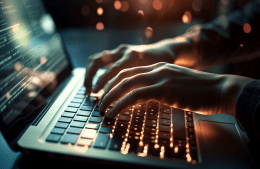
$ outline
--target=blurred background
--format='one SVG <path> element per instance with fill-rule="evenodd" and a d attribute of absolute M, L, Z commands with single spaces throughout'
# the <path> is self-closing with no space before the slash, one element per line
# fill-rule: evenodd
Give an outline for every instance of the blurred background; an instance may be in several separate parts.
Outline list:
<path fill-rule="evenodd" d="M 74 66 L 83 67 L 87 61 L 87 57 L 95 53 L 115 48 L 121 43 L 130 44 L 147 44 L 155 42 L 165 38 L 170 38 L 183 33 L 191 26 L 195 24 L 201 24 L 210 21 L 219 16 L 224 17 L 233 10 L 242 7 L 251 0 L 43 0 L 48 11 L 52 16 L 56 24 L 57 28 L 61 33 L 64 39 L 70 55 L 76 57 L 73 62 Z M 221 68 L 215 71 L 221 74 Z"/>

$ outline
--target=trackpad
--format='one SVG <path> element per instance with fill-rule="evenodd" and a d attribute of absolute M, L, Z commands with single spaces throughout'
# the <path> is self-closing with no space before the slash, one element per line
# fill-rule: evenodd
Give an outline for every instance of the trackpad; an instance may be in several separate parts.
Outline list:
<path fill-rule="evenodd" d="M 224 123 L 200 120 L 199 123 L 200 129 L 200 133 L 203 141 L 202 146 L 204 148 L 204 152 L 207 158 L 217 158 L 219 157 L 222 158 L 242 158 L 244 159 L 248 157 L 248 155 L 247 151 L 244 146 L 237 129 L 234 123 Z"/>

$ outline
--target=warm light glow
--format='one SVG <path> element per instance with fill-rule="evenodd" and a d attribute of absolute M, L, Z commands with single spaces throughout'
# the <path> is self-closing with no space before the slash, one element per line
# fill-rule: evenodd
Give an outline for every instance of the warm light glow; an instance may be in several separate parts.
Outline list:
<path fill-rule="evenodd" d="M 12 96 L 11 95 L 8 91 L 6 94 L 6 98 L 8 99 Z"/>
<path fill-rule="evenodd" d="M 104 1 L 102 0 L 96 0 L 97 3 L 102 3 Z"/>
<path fill-rule="evenodd" d="M 192 7 L 194 11 L 200 11 L 201 10 L 201 6 L 199 0 L 194 0 L 192 4 Z"/>
<path fill-rule="evenodd" d="M 45 64 L 47 62 L 47 58 L 44 56 L 43 55 L 40 59 L 40 63 L 43 64 Z"/>
<path fill-rule="evenodd" d="M 14 69 L 17 71 L 22 68 L 22 66 L 20 62 L 16 62 L 14 66 Z"/>
<path fill-rule="evenodd" d="M 162 0 L 154 0 L 152 4 L 153 8 L 156 10 L 161 10 L 162 9 L 162 5 L 163 5 L 161 1 Z"/>
<path fill-rule="evenodd" d="M 99 15 L 103 15 L 103 11 L 104 13 L 103 8 L 99 7 L 97 10 L 97 14 Z"/>
<path fill-rule="evenodd" d="M 240 47 L 243 47 L 243 44 L 240 44 Z"/>
<path fill-rule="evenodd" d="M 178 153 L 178 147 L 177 146 L 174 148 L 174 152 L 177 153 Z"/>
<path fill-rule="evenodd" d="M 188 24 L 191 22 L 192 18 L 192 16 L 190 12 L 188 11 L 186 11 L 182 17 L 182 19 L 183 23 Z"/>
<path fill-rule="evenodd" d="M 192 159 L 191 158 L 190 154 L 188 154 L 186 155 L 187 161 L 187 162 L 191 162 Z"/>
<path fill-rule="evenodd" d="M 19 25 L 17 24 L 12 27 L 13 32 L 18 32 L 20 29 Z"/>
<path fill-rule="evenodd" d="M 118 0 L 114 2 L 114 7 L 116 10 L 120 10 L 122 6 L 120 0 L 119 2 Z"/>
<path fill-rule="evenodd" d="M 145 35 L 147 39 L 150 39 L 153 35 L 153 29 L 150 27 L 146 27 L 145 31 Z"/>
<path fill-rule="evenodd" d="M 165 148 L 166 147 L 162 146 L 160 152 L 160 158 L 163 159 L 164 158 Z"/>
<path fill-rule="evenodd" d="M 84 5 L 81 9 L 81 14 L 84 16 L 88 16 L 90 12 L 90 8 L 86 5 Z"/>
<path fill-rule="evenodd" d="M 250 24 L 246 23 L 245 25 L 244 23 L 243 29 L 245 33 L 250 33 L 251 32 L 251 28 Z"/>
<path fill-rule="evenodd" d="M 32 97 L 36 96 L 36 92 L 35 91 L 31 91 L 33 92 L 28 93 L 28 97 Z"/>
<path fill-rule="evenodd" d="M 128 11 L 129 7 L 129 6 L 128 2 L 124 1 L 122 1 L 121 4 L 121 11 L 124 12 Z"/>
<path fill-rule="evenodd" d="M 98 22 L 96 25 L 96 29 L 100 31 L 104 29 L 104 24 L 102 22 Z"/>
<path fill-rule="evenodd" d="M 144 16 L 144 14 L 143 10 L 139 10 L 138 13 L 139 14 L 142 16 Z"/>

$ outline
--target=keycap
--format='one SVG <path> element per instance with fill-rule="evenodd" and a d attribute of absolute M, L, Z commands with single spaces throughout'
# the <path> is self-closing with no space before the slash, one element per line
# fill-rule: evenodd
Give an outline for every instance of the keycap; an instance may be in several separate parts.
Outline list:
<path fill-rule="evenodd" d="M 125 115 L 131 115 L 132 113 L 132 109 L 128 110 L 125 110 L 120 113 L 120 114 Z"/>
<path fill-rule="evenodd" d="M 160 119 L 159 122 L 159 124 L 164 125 L 166 125 L 170 126 L 171 124 L 171 120 L 165 119 Z"/>
<path fill-rule="evenodd" d="M 157 125 L 157 121 L 155 120 L 146 119 L 145 126 L 154 127 L 158 126 Z"/>
<path fill-rule="evenodd" d="M 73 120 L 76 121 L 86 122 L 88 119 L 88 117 L 82 116 L 75 116 Z"/>
<path fill-rule="evenodd" d="M 77 113 L 77 115 L 84 116 L 88 116 L 86 117 L 90 116 L 91 111 L 89 111 L 79 110 Z"/>
<path fill-rule="evenodd" d="M 93 139 L 88 139 L 80 138 L 78 142 L 78 146 L 91 146 L 93 141 L 91 140 Z"/>
<path fill-rule="evenodd" d="M 145 110 L 138 110 L 134 109 L 133 116 L 144 116 L 145 114 Z"/>
<path fill-rule="evenodd" d="M 74 117 L 75 113 L 67 112 L 63 112 L 61 116 L 64 117 L 70 117 L 70 118 Z"/>
<path fill-rule="evenodd" d="M 83 129 L 81 135 L 82 139 L 83 138 L 93 139 L 96 135 L 97 131 L 96 130 L 88 129 Z"/>
<path fill-rule="evenodd" d="M 65 134 L 61 141 L 62 144 L 66 144 L 70 143 L 70 144 L 74 145 L 78 137 L 78 135 L 72 134 Z"/>
<path fill-rule="evenodd" d="M 73 127 L 83 128 L 85 124 L 84 122 L 72 121 L 74 122 L 71 122 L 70 126 Z"/>
<path fill-rule="evenodd" d="M 51 132 L 53 134 L 58 134 L 63 135 L 65 131 L 65 129 L 59 128 L 53 128 Z"/>
<path fill-rule="evenodd" d="M 186 121 L 189 122 L 193 122 L 193 118 L 191 117 L 186 117 Z"/>
<path fill-rule="evenodd" d="M 82 106 L 81 105 L 80 110 L 91 111 L 93 110 L 93 106 Z"/>
<path fill-rule="evenodd" d="M 119 134 L 126 134 L 127 130 L 127 128 L 125 127 L 116 127 L 114 131 L 114 133 Z"/>
<path fill-rule="evenodd" d="M 162 105 L 160 109 L 160 113 L 164 113 L 169 114 L 171 113 L 171 108 L 168 106 Z"/>
<path fill-rule="evenodd" d="M 100 125 L 101 124 L 88 123 L 87 123 L 85 127 L 86 128 L 97 130 L 98 130 L 98 129 Z"/>
<path fill-rule="evenodd" d="M 194 133 L 195 132 L 194 128 L 188 128 L 188 133 Z"/>
<path fill-rule="evenodd" d="M 189 139 L 191 140 L 195 140 L 195 134 L 193 133 L 189 133 L 188 136 Z"/>
<path fill-rule="evenodd" d="M 143 125 L 141 124 L 136 124 L 132 123 L 130 127 L 130 130 L 138 132 L 141 132 Z"/>
<path fill-rule="evenodd" d="M 186 116 L 191 117 L 193 116 L 193 113 L 189 111 L 186 111 Z"/>
<path fill-rule="evenodd" d="M 152 112 L 148 113 L 147 111 L 146 118 L 148 119 L 152 119 L 156 120 L 158 116 L 158 113 L 156 112 Z"/>
<path fill-rule="evenodd" d="M 114 126 L 115 121 L 116 120 L 112 119 L 105 118 L 102 123 L 103 126 L 107 126 L 111 127 Z"/>
<path fill-rule="evenodd" d="M 137 116 L 132 118 L 132 123 L 141 124 L 143 124 L 144 118 L 143 116 Z"/>
<path fill-rule="evenodd" d="M 118 135 L 113 135 L 113 137 L 110 143 L 109 148 L 111 150 L 120 151 L 121 149 L 122 144 L 124 140 L 124 136 Z"/>
<path fill-rule="evenodd" d="M 161 119 L 171 119 L 171 114 L 161 113 L 160 116 Z"/>
<path fill-rule="evenodd" d="M 171 134 L 166 132 L 159 132 L 158 136 L 159 134 L 159 139 L 170 139 L 171 138 Z"/>
<path fill-rule="evenodd" d="M 193 128 L 194 128 L 194 123 L 192 122 L 187 122 L 187 126 Z"/>
<path fill-rule="evenodd" d="M 170 133 L 171 131 L 171 127 L 169 126 L 163 125 L 159 125 L 159 131 L 163 132 L 167 132 Z"/>
<path fill-rule="evenodd" d="M 83 106 L 94 106 L 95 104 L 95 103 L 88 101 L 84 101 L 83 104 Z"/>
<path fill-rule="evenodd" d="M 69 107 L 73 107 L 78 108 L 80 107 L 80 103 L 71 103 L 67 106 Z"/>
<path fill-rule="evenodd" d="M 196 141 L 194 140 L 188 140 L 190 146 L 196 146 Z"/>
<path fill-rule="evenodd" d="M 95 139 L 94 147 L 97 148 L 105 149 L 107 145 L 109 140 L 109 136 L 105 134 L 99 133 L 97 136 L 96 141 Z"/>
<path fill-rule="evenodd" d="M 150 127 L 145 127 L 144 130 L 144 134 L 153 135 L 157 134 L 156 133 L 156 128 Z"/>
<path fill-rule="evenodd" d="M 119 121 L 128 121 L 126 122 L 130 121 L 130 116 L 122 115 L 120 114 L 118 118 Z"/>
<path fill-rule="evenodd" d="M 173 131 L 173 137 L 176 138 L 182 139 L 186 139 L 186 131 L 185 126 L 184 111 L 182 110 L 177 109 L 173 108 L 172 111 L 172 115 Z"/>
<path fill-rule="evenodd" d="M 78 99 L 84 99 L 85 97 L 85 95 L 75 95 L 75 97 L 73 98 Z"/>
<path fill-rule="evenodd" d="M 112 133 L 112 128 L 102 127 L 104 126 L 102 126 L 99 131 L 101 133 Z"/>
<path fill-rule="evenodd" d="M 64 117 L 60 117 L 58 121 L 59 122 L 70 123 L 72 119 L 73 118 Z"/>
<path fill-rule="evenodd" d="M 67 112 L 72 112 L 76 113 L 77 112 L 77 108 L 69 107 L 68 107 L 64 110 Z"/>
<path fill-rule="evenodd" d="M 55 127 L 59 128 L 63 128 L 66 129 L 69 125 L 69 123 L 67 123 L 57 122 L 55 125 Z"/>
<path fill-rule="evenodd" d="M 49 135 L 46 140 L 48 142 L 54 142 L 55 143 L 59 142 L 59 141 L 61 137 L 61 135 L 59 134 L 49 134 Z"/>
<path fill-rule="evenodd" d="M 71 127 L 69 129 L 68 127 L 67 133 L 76 134 L 80 134 L 81 130 L 81 128 Z"/>
<path fill-rule="evenodd" d="M 74 99 L 70 102 L 75 103 L 82 103 L 83 99 Z"/>
<path fill-rule="evenodd" d="M 93 111 L 92 116 L 101 117 L 102 115 L 102 113 L 98 111 Z"/>
<path fill-rule="evenodd" d="M 126 122 L 117 121 L 117 123 L 115 127 L 118 128 L 127 128 L 129 124 L 130 123 Z"/>
<path fill-rule="evenodd" d="M 77 92 L 77 95 L 85 95 L 87 93 L 83 90 L 81 90 Z"/>
<path fill-rule="evenodd" d="M 86 101 L 92 102 L 96 103 L 98 99 L 97 97 L 90 96 L 86 98 Z"/>
<path fill-rule="evenodd" d="M 102 120 L 102 118 L 98 117 L 90 117 L 89 120 L 89 122 L 93 122 L 100 123 Z"/>

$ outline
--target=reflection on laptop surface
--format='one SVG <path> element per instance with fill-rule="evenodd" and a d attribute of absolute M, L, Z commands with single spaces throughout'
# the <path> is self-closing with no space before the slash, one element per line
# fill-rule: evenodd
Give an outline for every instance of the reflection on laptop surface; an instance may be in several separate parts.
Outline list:
<path fill-rule="evenodd" d="M 16 151 L 18 150 L 28 154 L 35 152 L 43 153 L 51 157 L 88 161 L 96 160 L 101 163 L 117 165 L 130 165 L 142 167 L 156 167 L 167 168 L 171 167 L 188 168 L 206 168 L 210 166 L 217 168 L 223 165 L 241 167 L 249 167 L 253 164 L 248 145 L 248 137 L 241 129 L 233 117 L 224 115 L 204 116 L 188 111 L 179 110 L 154 101 L 134 105 L 121 113 L 113 120 L 106 119 L 96 106 L 100 95 L 85 96 L 85 89 L 83 85 L 85 70 L 81 68 L 72 69 L 71 63 L 65 50 L 60 36 L 55 29 L 55 25 L 51 17 L 45 10 L 40 0 L 9 0 L 0 2 L 0 80 L 0 121 L 1 131 L 11 148 Z"/>

